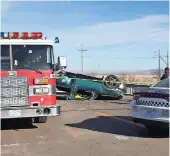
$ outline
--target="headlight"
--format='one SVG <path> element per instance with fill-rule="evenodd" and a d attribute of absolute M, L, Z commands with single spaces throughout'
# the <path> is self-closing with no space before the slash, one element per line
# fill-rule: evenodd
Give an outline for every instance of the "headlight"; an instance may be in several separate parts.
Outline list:
<path fill-rule="evenodd" d="M 34 88 L 34 94 L 42 94 L 42 88 Z"/>
<path fill-rule="evenodd" d="M 43 95 L 44 94 L 48 94 L 49 92 L 49 88 L 42 88 Z"/>
<path fill-rule="evenodd" d="M 41 85 L 45 84 L 48 84 L 49 80 L 48 78 L 35 78 L 34 80 L 34 84 L 38 85 L 36 84 L 43 84 Z"/>
<path fill-rule="evenodd" d="M 40 95 L 44 94 L 48 94 L 49 92 L 49 88 L 34 88 L 34 94 Z"/>
<path fill-rule="evenodd" d="M 124 89 L 125 87 L 122 83 L 119 87 L 120 89 Z"/>
<path fill-rule="evenodd" d="M 61 80 L 63 84 L 64 83 L 67 81 L 64 79 Z"/>

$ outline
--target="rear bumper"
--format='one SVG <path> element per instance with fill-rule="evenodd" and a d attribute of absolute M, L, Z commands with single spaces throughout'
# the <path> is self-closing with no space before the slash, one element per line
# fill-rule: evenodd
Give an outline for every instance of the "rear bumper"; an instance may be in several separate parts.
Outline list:
<path fill-rule="evenodd" d="M 164 125 L 169 125 L 170 121 L 170 115 L 169 117 L 170 109 L 170 108 L 159 107 L 149 106 L 141 105 L 137 105 L 135 100 L 132 100 L 130 104 L 131 104 L 131 109 L 132 114 L 131 114 L 133 119 L 139 122 L 152 124 L 159 124 L 160 126 L 160 123 Z"/>
<path fill-rule="evenodd" d="M 1 119 L 23 118 L 32 117 L 49 116 L 56 116 L 60 115 L 60 107 L 58 104 L 57 106 L 47 107 L 26 107 L 22 108 L 22 107 L 4 108 L 1 108 Z"/>

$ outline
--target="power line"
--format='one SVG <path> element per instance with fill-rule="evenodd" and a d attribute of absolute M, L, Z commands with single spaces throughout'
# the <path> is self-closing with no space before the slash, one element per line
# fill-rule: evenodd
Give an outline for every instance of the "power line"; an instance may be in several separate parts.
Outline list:
<path fill-rule="evenodd" d="M 160 50 L 159 48 L 158 55 L 158 66 L 159 76 L 159 80 L 161 77 L 161 71 L 160 58 L 161 57 L 160 54 Z"/>
<path fill-rule="evenodd" d="M 151 34 L 163 31 L 168 30 L 170 29 L 168 28 L 164 28 L 166 29 L 163 29 L 156 31 L 148 33 L 149 34 Z"/>
<path fill-rule="evenodd" d="M 158 57 L 130 57 L 132 58 L 124 57 L 114 57 L 114 59 L 148 59 L 146 58 L 150 59 L 154 59 L 158 58 L 160 59 L 159 55 Z M 81 56 L 82 62 L 81 67 L 82 69 L 81 69 L 83 73 L 83 64 L 84 59 L 83 52 L 86 51 L 87 51 L 87 49 L 83 49 L 83 45 L 81 45 L 81 49 L 78 49 L 76 50 L 81 52 Z M 115 45 L 120 46 L 124 46 L 126 44 L 126 45 L 128 44 L 141 43 L 139 42 L 146 40 L 144 39 L 143 39 L 139 41 L 128 42 L 130 43 L 123 43 L 125 44 L 118 43 L 111 46 L 117 46 Z M 151 32 L 147 35 L 152 34 L 163 31 L 168 30 L 170 29 L 166 28 L 164 29 L 152 32 Z M 161 39 L 161 37 L 159 36 L 156 36 L 152 37 L 147 37 L 147 39 L 153 39 L 157 38 Z M 85 56 L 85 58 L 94 58 L 90 56 L 89 56 Z M 168 60 L 169 58 L 168 54 L 166 54 L 168 55 L 163 57 L 167 57 Z M 109 58 L 105 58 L 101 57 L 104 59 L 111 59 Z M 168 66 L 169 65 L 168 63 L 170 62 L 167 62 Z M 163 58 L 162 56 L 161 58 Z"/>
<path fill-rule="evenodd" d="M 113 44 L 112 46 L 124 46 L 128 44 L 129 45 L 130 44 L 139 43 L 147 39 L 156 39 L 156 38 L 160 39 L 162 37 L 158 36 L 153 36 L 155 37 L 148 37 L 144 39 L 142 39 L 138 41 L 133 41 L 128 43 L 124 43 L 120 44 L 122 43 Z"/>
<path fill-rule="evenodd" d="M 114 57 L 114 59 L 148 59 L 146 58 L 151 59 L 155 59 L 159 57 L 153 56 L 155 57 L 150 57 L 146 56 L 148 57 L 142 56 L 138 56 L 140 57 Z M 98 57 L 84 56 L 84 58 L 94 59 L 93 58 L 95 59 L 100 57 Z M 110 57 L 102 57 L 102 59 L 110 59 Z M 161 58 L 166 57 L 168 56 L 164 56 Z"/>
<path fill-rule="evenodd" d="M 156 72 L 156 75 L 157 73 L 160 80 L 161 77 L 161 60 L 165 63 L 168 68 L 169 66 L 169 60 L 168 49 L 167 52 L 167 56 L 161 56 L 161 53 L 159 48 L 158 53 L 158 58 L 157 56 L 158 60 L 158 71 L 154 71 Z M 165 57 L 167 58 L 167 62 L 162 58 Z"/>
<path fill-rule="evenodd" d="M 169 67 L 169 50 L 167 50 L 167 67 Z"/>
<path fill-rule="evenodd" d="M 125 43 L 116 43 L 112 45 L 108 45 L 111 46 L 120 46 L 120 47 L 132 44 L 137 43 L 139 43 L 146 40 L 147 39 L 160 39 L 165 37 L 158 36 L 154 36 L 150 37 L 146 36 L 148 37 L 142 39 L 138 41 L 134 41 Z M 168 29 L 164 29 L 162 30 L 161 30 L 149 33 L 148 35 L 151 34 L 155 33 L 166 30 Z M 127 42 L 125 40 L 123 41 L 119 41 L 122 42 Z M 129 35 L 129 37 L 130 37 L 130 36 Z"/>
<path fill-rule="evenodd" d="M 168 68 L 169 66 L 169 58 L 168 49 L 167 51 L 167 55 L 163 57 L 166 57 L 167 58 L 166 62 L 161 55 L 158 56 L 159 58 L 160 59 L 165 63 Z"/>
<path fill-rule="evenodd" d="M 148 57 L 133 57 L 133 59 L 139 59 L 137 58 L 141 59 L 144 58 L 145 59 L 149 58 L 150 60 L 151 58 L 154 59 L 159 57 L 150 57 L 146 56 Z M 127 57 L 114 57 L 114 59 L 130 59 Z M 89 56 L 85 56 L 85 58 L 94 58 L 90 56 Z M 138 42 L 131 42 L 130 44 L 136 43 L 140 43 Z M 149 39 L 155 38 L 160 36 L 155 36 L 157 37 L 152 37 Z M 162 57 L 166 57 L 168 58 L 170 57 L 164 56 Z M 120 43 L 119 46 L 121 46 Z M 114 46 L 117 44 L 113 45 Z M 102 58 L 104 58 L 103 56 Z M 109 57 L 108 59 L 110 59 Z M 164 30 L 165 30 L 165 29 L 164 28 Z M 141 41 L 142 41 L 142 40 L 141 39 Z M 127 43 L 126 42 L 126 44 L 127 44 Z M 122 46 L 123 46 L 123 45 L 122 44 Z M 106 51 L 105 50 L 105 52 L 106 52 Z M 108 51 L 107 50 L 107 52 L 108 52 Z M 168 54 L 167 53 L 167 55 L 168 55 Z M 95 58 L 96 58 L 96 57 L 95 56 Z M 132 58 L 132 57 L 131 56 L 131 58 Z M 107 58 L 106 57 L 106 59 L 107 59 Z"/>

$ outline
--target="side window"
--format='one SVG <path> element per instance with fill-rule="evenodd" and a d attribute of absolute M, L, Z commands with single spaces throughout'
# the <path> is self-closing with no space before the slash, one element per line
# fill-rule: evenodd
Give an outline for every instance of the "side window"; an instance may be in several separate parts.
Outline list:
<path fill-rule="evenodd" d="M 9 45 L 0 45 L 1 57 L 0 56 L 1 66 L 1 70 L 10 70 L 10 62 L 9 49 Z"/>
<path fill-rule="evenodd" d="M 54 53 L 54 47 L 51 46 L 51 50 L 52 62 L 53 66 L 55 64 Z"/>
<path fill-rule="evenodd" d="M 49 47 L 47 47 L 47 63 L 52 63 L 51 60 L 51 48 Z"/>
<path fill-rule="evenodd" d="M 155 87 L 169 88 L 169 78 L 167 78 L 163 80 L 154 86 Z"/>

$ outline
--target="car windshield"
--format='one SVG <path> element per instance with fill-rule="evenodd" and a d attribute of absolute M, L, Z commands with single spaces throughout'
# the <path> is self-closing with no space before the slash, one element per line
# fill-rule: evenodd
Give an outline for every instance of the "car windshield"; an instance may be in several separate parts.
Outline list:
<path fill-rule="evenodd" d="M 161 81 L 152 87 L 158 87 L 165 88 L 169 88 L 169 78 L 167 78 Z"/>
<path fill-rule="evenodd" d="M 13 64 L 13 68 L 14 70 L 27 69 L 33 68 L 34 69 L 48 69 L 52 68 L 53 60 L 52 50 L 52 46 L 44 45 L 12 45 L 12 50 Z M 10 64 L 9 49 L 9 45 L 1 45 L 1 70 L 10 70 Z M 29 67 L 31 68 L 26 68 Z"/>

